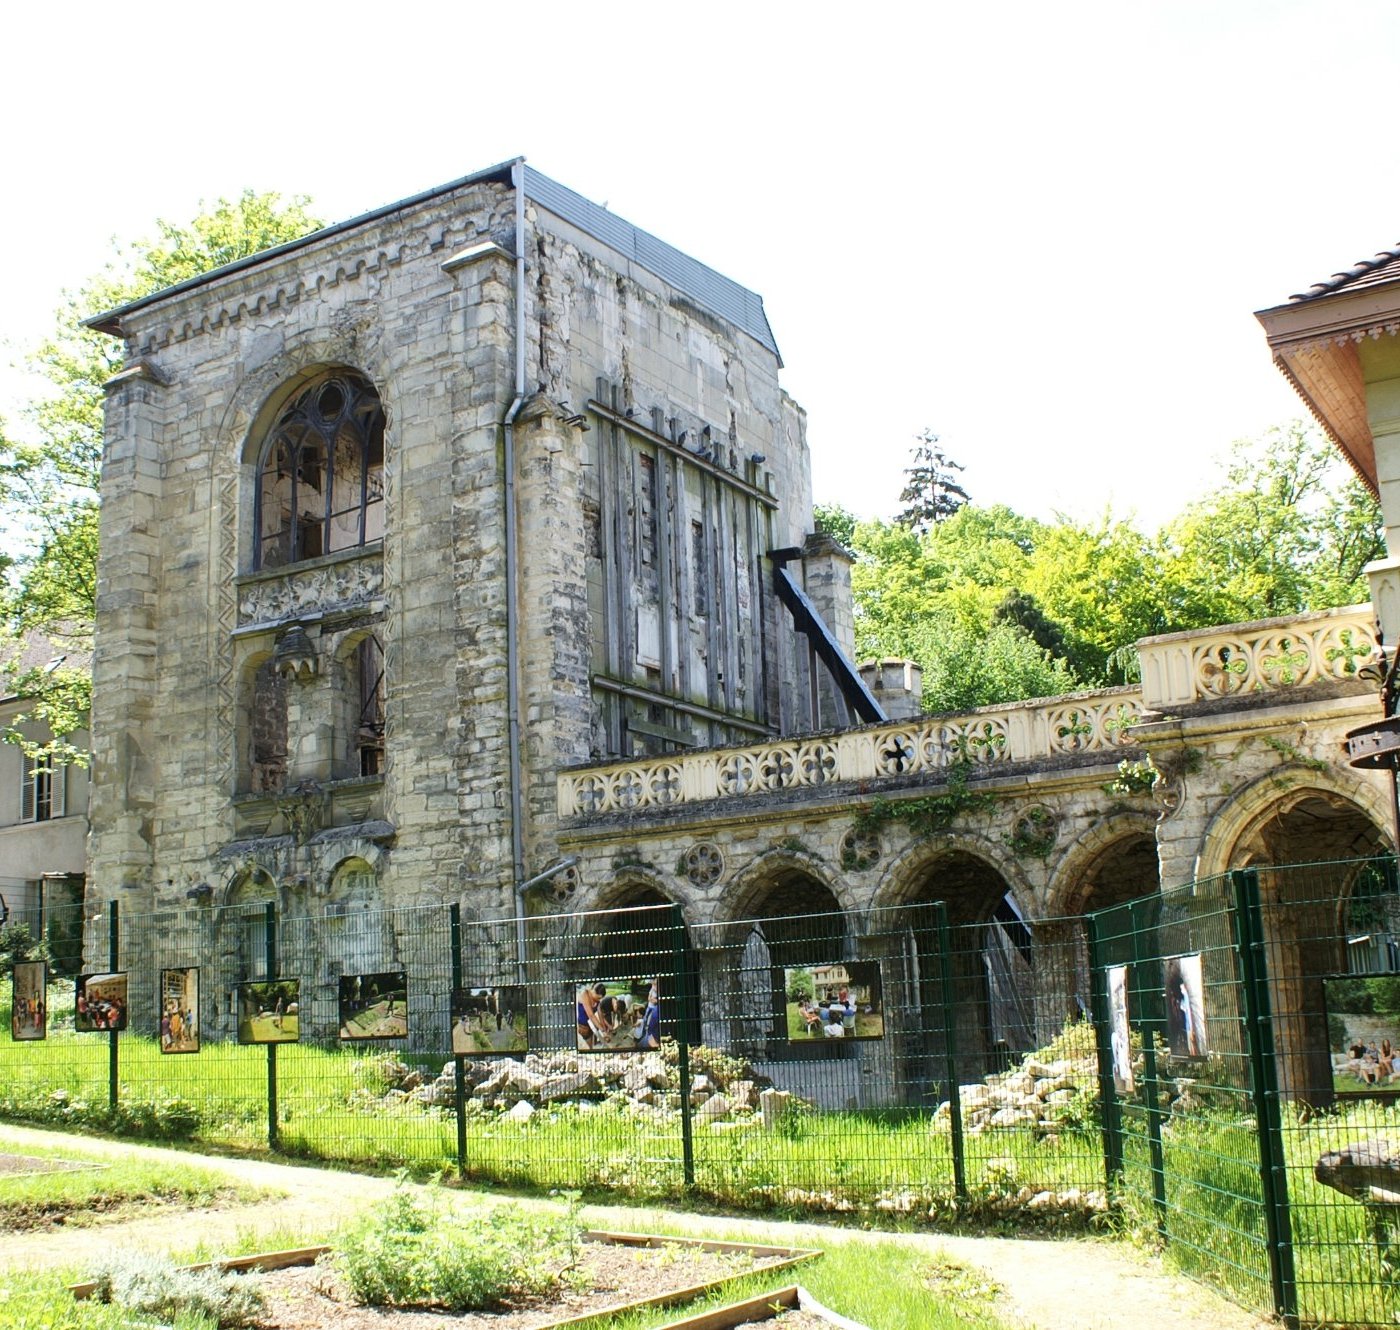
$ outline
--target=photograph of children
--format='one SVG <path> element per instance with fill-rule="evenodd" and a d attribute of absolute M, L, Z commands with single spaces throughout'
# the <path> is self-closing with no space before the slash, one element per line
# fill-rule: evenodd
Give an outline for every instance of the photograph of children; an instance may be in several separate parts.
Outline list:
<path fill-rule="evenodd" d="M 660 1044 L 660 978 L 648 980 L 626 980 L 596 981 L 579 988 L 576 994 L 576 1043 L 579 1052 L 627 1052 L 658 1048 Z"/>
<path fill-rule="evenodd" d="M 1400 1049 L 1400 975 L 1334 977 L 1323 981 L 1324 998 L 1334 1090 L 1340 1094 L 1400 1090 L 1400 1067 L 1396 1066 Z"/>
<path fill-rule="evenodd" d="M 297 1041 L 299 1037 L 299 978 L 244 982 L 237 985 L 238 1039 L 239 1044 L 271 1044 Z"/>
<path fill-rule="evenodd" d="M 47 1009 L 46 1004 L 46 966 L 44 962 L 19 962 L 13 966 L 11 1038 L 16 1041 L 42 1040 L 46 1038 Z"/>
<path fill-rule="evenodd" d="M 813 966 L 786 968 L 784 972 L 787 1036 L 792 1041 L 833 1038 L 876 1040 L 884 1038 L 881 975 L 877 962 L 848 962 Z"/>
<path fill-rule="evenodd" d="M 362 975 L 342 975 L 339 979 L 339 1038 L 344 1041 L 402 1038 L 408 1036 L 407 977 L 405 970 Z"/>
<path fill-rule="evenodd" d="M 161 969 L 158 1001 L 160 1050 L 162 1054 L 183 1054 L 198 1053 L 200 1049 L 198 1017 L 199 1003 L 199 970 L 196 966 Z"/>
<path fill-rule="evenodd" d="M 522 986 L 457 988 L 453 990 L 451 999 L 452 1051 L 456 1055 L 473 1056 L 526 1052 L 528 1048 L 526 989 Z"/>
<path fill-rule="evenodd" d="M 126 1029 L 128 1020 L 127 997 L 127 973 L 121 972 L 80 975 L 75 983 L 75 1029 L 80 1032 L 122 1031 Z"/>
<path fill-rule="evenodd" d="M 1114 1088 L 1119 1095 L 1132 1093 L 1135 1088 L 1132 1063 L 1127 988 L 1127 965 L 1108 967 L 1107 979 L 1110 1013 L 1110 1032 Z"/>
<path fill-rule="evenodd" d="M 1209 1051 L 1205 1020 L 1201 957 L 1198 953 L 1169 958 L 1165 962 L 1165 981 L 1167 1041 L 1171 1056 L 1192 1059 L 1205 1057 Z"/>

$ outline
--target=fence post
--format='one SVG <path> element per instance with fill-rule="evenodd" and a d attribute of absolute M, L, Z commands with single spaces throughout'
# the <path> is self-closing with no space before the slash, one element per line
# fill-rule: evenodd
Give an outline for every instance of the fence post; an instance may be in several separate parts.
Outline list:
<path fill-rule="evenodd" d="M 109 1107 L 114 1113 L 118 1105 L 119 1071 L 119 1032 L 115 1028 L 109 1032 Z M 119 944 L 120 938 L 119 903 L 115 898 L 109 901 L 108 921 L 109 943 L 109 972 L 116 973 L 119 968 Z M 129 997 L 128 993 L 128 1020 L 129 1016 Z"/>
<path fill-rule="evenodd" d="M 1084 915 L 1090 973 L 1090 1010 L 1096 1036 L 1099 1088 L 1105 1162 L 1106 1190 L 1110 1200 L 1121 1176 L 1123 1165 L 1123 1146 L 1120 1104 L 1115 1084 L 1112 1045 L 1112 1020 L 1099 920 L 1093 913 Z"/>
<path fill-rule="evenodd" d="M 960 1202 L 967 1199 L 964 1135 L 960 1098 L 960 1090 L 954 1041 L 954 990 L 951 963 L 951 937 L 945 902 L 939 901 L 934 904 L 938 945 L 944 1051 L 944 1076 L 949 1088 L 950 1125 L 955 1194 Z"/>
<path fill-rule="evenodd" d="M 1156 1039 L 1164 1018 L 1161 1011 L 1162 989 L 1160 982 L 1151 988 L 1146 982 L 1149 964 L 1156 961 L 1160 970 L 1160 957 L 1148 954 L 1144 927 L 1139 917 L 1142 906 L 1157 906 L 1157 900 L 1150 898 L 1127 905 L 1133 939 L 1134 985 L 1128 1010 L 1138 1007 L 1138 1023 L 1143 1035 L 1144 1069 L 1142 1091 L 1148 1140 L 1151 1181 L 1158 1235 L 1164 1242 L 1168 1240 L 1165 1165 L 1161 1133 L 1162 1107 L 1156 1060 Z"/>
<path fill-rule="evenodd" d="M 466 1181 L 466 1099 L 464 1078 L 465 1058 L 460 1054 L 454 1054 L 454 1104 L 456 1120 L 456 1137 L 457 1167 L 460 1179 Z M 454 993 L 464 987 L 461 951 L 462 937 L 460 903 L 452 902 L 449 907 L 451 960 L 451 985 Z"/>
<path fill-rule="evenodd" d="M 1290 1328 L 1298 1325 L 1298 1302 L 1276 1060 L 1276 1051 L 1269 994 L 1257 870 L 1235 870 L 1230 873 L 1234 894 L 1233 925 L 1240 964 L 1246 1028 L 1260 1156 L 1261 1181 L 1275 1310 Z"/>
<path fill-rule="evenodd" d="M 681 1100 L 681 1118 L 684 1186 L 689 1190 L 695 1187 L 695 1174 L 688 1036 L 688 1031 L 692 1015 L 690 1008 L 693 979 L 689 972 L 689 959 L 685 943 L 684 919 L 679 905 L 673 904 L 672 909 L 674 963 L 677 988 L 677 1013 L 678 1076 Z"/>
<path fill-rule="evenodd" d="M 270 1042 L 267 1046 L 267 1113 L 269 1150 L 274 1151 L 278 1150 L 278 1128 L 277 1045 Z M 265 973 L 269 981 L 277 979 L 276 940 L 276 909 L 274 901 L 267 901 L 264 908 Z"/>

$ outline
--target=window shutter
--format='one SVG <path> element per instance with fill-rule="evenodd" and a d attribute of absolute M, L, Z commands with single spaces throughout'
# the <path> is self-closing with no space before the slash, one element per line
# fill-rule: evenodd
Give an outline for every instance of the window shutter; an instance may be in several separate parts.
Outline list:
<path fill-rule="evenodd" d="M 21 821 L 33 821 L 35 814 L 35 780 L 32 766 L 27 758 L 22 757 L 21 764 L 21 808 L 20 815 Z"/>

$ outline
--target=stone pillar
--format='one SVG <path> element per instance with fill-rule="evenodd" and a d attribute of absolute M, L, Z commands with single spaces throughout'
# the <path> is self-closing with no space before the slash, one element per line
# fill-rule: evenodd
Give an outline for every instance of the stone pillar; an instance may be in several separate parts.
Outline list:
<path fill-rule="evenodd" d="M 854 560 L 850 552 L 828 533 L 816 532 L 805 537 L 802 557 L 804 590 L 848 660 L 854 660 L 854 614 L 849 570 Z M 835 686 L 828 672 L 818 665 L 818 684 L 816 692 L 819 715 L 813 718 L 815 728 L 821 729 L 847 725 L 852 720 L 842 694 Z"/>
<path fill-rule="evenodd" d="M 160 530 L 162 405 L 163 385 L 150 369 L 137 362 L 108 382 L 102 474 L 93 671 L 91 825 L 89 894 L 97 901 L 119 896 L 124 910 L 149 908 L 154 877 L 151 835 L 160 759 L 151 741 L 159 705 L 157 620 L 162 559 Z M 130 897 L 121 889 L 140 889 Z"/>
<path fill-rule="evenodd" d="M 584 432 L 582 420 L 559 411 L 543 394 L 537 394 L 524 405 L 515 425 L 519 567 L 518 602 L 521 726 L 524 763 L 522 773 L 526 811 L 526 868 L 535 873 L 557 852 L 553 841 L 541 844 L 537 827 L 554 823 L 556 768 L 586 762 L 590 756 L 591 646 L 586 568 L 587 536 L 580 496 L 583 488 Z"/>
<path fill-rule="evenodd" d="M 891 720 L 919 717 L 922 713 L 921 685 L 922 669 L 915 661 L 891 658 L 861 663 L 859 669 L 862 679 Z"/>

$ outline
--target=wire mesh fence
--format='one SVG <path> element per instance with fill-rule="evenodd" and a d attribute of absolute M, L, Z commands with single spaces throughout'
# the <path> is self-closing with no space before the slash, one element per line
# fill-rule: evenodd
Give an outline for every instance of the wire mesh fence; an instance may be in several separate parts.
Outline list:
<path fill-rule="evenodd" d="M 1390 1325 L 1399 1314 L 1400 1109 L 1400 893 L 1393 859 L 1249 869 L 1076 918 L 1028 921 L 1007 910 L 977 922 L 951 922 L 943 903 L 687 924 L 671 905 L 479 922 L 448 906 L 288 915 L 265 903 L 122 917 L 114 904 L 55 908 L 36 930 L 49 958 L 18 961 L 7 976 L 11 1039 L 0 1043 L 0 1114 L 14 1119 L 95 1125 L 335 1160 L 404 1165 L 536 1188 L 607 1189 L 635 1197 L 695 1194 L 742 1206 L 1085 1223 L 1109 1208 L 1162 1243 L 1183 1271 L 1295 1323 Z"/>

